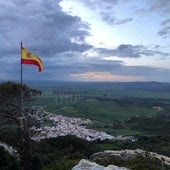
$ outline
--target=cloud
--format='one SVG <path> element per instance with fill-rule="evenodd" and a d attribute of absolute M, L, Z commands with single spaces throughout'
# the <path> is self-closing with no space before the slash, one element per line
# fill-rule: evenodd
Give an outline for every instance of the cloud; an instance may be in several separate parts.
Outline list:
<path fill-rule="evenodd" d="M 128 18 L 124 19 L 115 21 L 115 24 L 118 25 L 124 24 L 132 21 L 134 19 L 132 18 Z"/>
<path fill-rule="evenodd" d="M 153 20 L 156 24 L 156 22 L 160 22 L 161 28 L 157 32 L 158 35 L 163 37 L 164 38 L 168 38 L 170 34 L 170 21 L 169 17 L 170 9 L 170 1 L 168 0 L 146 0 L 144 1 L 145 5 L 143 6 L 142 6 L 136 10 L 136 14 L 140 14 L 141 17 L 145 15 L 152 16 L 152 18 L 158 18 L 158 19 Z M 162 22 L 161 23 L 159 18 L 161 18 L 165 19 Z"/>
<path fill-rule="evenodd" d="M 64 62 L 63 58 L 57 59 L 59 60 L 54 62 L 52 61 L 51 60 L 50 65 L 48 62 L 49 67 L 53 70 L 60 70 L 62 69 L 66 74 L 66 72 L 69 73 L 86 72 L 86 71 L 90 72 L 103 71 L 114 70 L 120 68 L 120 66 L 124 63 L 121 61 L 117 60 L 113 61 L 111 60 L 107 60 L 96 58 L 84 58 L 82 55 L 81 58 L 82 59 L 76 60 L 76 54 L 72 57 L 68 59 L 64 58 L 66 59 Z M 83 54 L 78 54 L 81 55 Z"/>
<path fill-rule="evenodd" d="M 123 77 L 125 81 L 135 81 L 135 79 L 139 81 L 148 81 L 153 80 L 157 81 L 161 80 L 162 82 L 165 77 L 169 80 L 168 75 L 169 73 L 170 75 L 170 69 L 165 69 L 157 67 L 142 66 L 126 66 L 124 62 L 120 60 L 113 60 L 105 59 L 104 60 L 105 56 L 109 56 L 111 51 L 107 51 L 107 49 L 100 49 L 100 52 L 94 56 L 89 55 L 92 50 L 91 50 L 87 53 L 74 52 L 72 55 L 68 53 L 64 54 L 62 53 L 60 57 L 59 57 L 57 61 L 56 60 L 49 62 L 52 64 L 48 64 L 48 66 L 51 70 L 49 76 L 48 74 L 48 79 L 55 80 L 53 79 L 57 78 L 57 80 L 65 80 L 90 81 L 123 81 Z M 121 49 L 120 46 L 118 50 L 126 48 L 121 46 Z"/>
<path fill-rule="evenodd" d="M 169 13 L 170 11 L 170 1 L 168 0 L 151 0 L 153 1 L 148 0 L 150 4 L 150 10 L 154 10 L 161 11 L 165 13 Z"/>
<path fill-rule="evenodd" d="M 63 12 L 59 4 L 62 1 L 58 0 L 49 0 L 48 2 L 43 0 L 7 0 L 0 0 L 0 22 L 1 20 L 0 29 L 0 61 L 2 65 L 0 69 L 1 73 L 0 75 L 0 79 L 20 79 L 20 42 L 23 41 L 23 46 L 32 52 L 38 55 L 42 59 L 45 68 L 42 75 L 37 73 L 37 68 L 33 66 L 27 65 L 23 65 L 23 75 L 25 79 L 45 79 L 52 78 L 56 79 L 56 70 L 57 72 L 57 77 L 60 79 L 67 79 L 67 73 L 66 68 L 71 70 L 72 66 L 71 60 L 75 57 L 73 57 L 74 53 L 77 58 L 78 58 L 80 54 L 92 48 L 92 46 L 86 43 L 85 40 L 89 35 L 89 27 L 88 23 L 82 22 L 80 18 L 76 16 L 72 16 Z M 57 62 L 61 64 L 60 68 L 56 63 Z M 70 65 L 67 63 L 70 62 Z"/>
<path fill-rule="evenodd" d="M 161 27 L 162 27 L 160 31 L 159 30 L 158 35 L 163 36 L 165 38 L 167 38 L 170 34 L 170 19 L 165 19 L 167 20 L 163 20 L 161 23 Z"/>
<path fill-rule="evenodd" d="M 114 5 L 115 5 L 117 4 L 119 0 L 107 0 L 103 1 L 93 0 L 78 0 L 81 2 L 87 6 L 87 7 L 91 8 L 91 9 L 96 11 L 100 9 L 101 11 L 104 10 L 108 10 L 113 9 Z"/>
<path fill-rule="evenodd" d="M 69 74 L 70 78 L 70 79 L 78 81 L 112 81 L 110 82 L 117 81 L 160 81 L 164 81 L 169 80 L 170 69 L 157 68 L 144 66 L 129 66 L 119 65 L 119 67 L 115 67 L 113 66 L 114 69 L 109 69 L 111 68 L 104 67 L 105 69 L 104 70 L 101 63 L 100 68 L 96 69 L 98 71 L 92 71 L 88 70 L 84 71 L 82 70 L 78 72 Z"/>
<path fill-rule="evenodd" d="M 118 19 L 112 14 L 109 13 L 111 12 L 106 11 L 108 12 L 101 12 L 100 14 L 102 18 L 102 20 L 103 20 L 109 24 L 112 25 L 120 25 L 131 22 L 133 19 L 133 18 Z"/>
<path fill-rule="evenodd" d="M 167 37 L 170 33 L 170 26 L 165 26 L 167 27 L 163 27 L 158 33 L 160 36 L 164 36 L 164 38 L 168 38 Z"/>
<path fill-rule="evenodd" d="M 73 79 L 75 79 L 73 78 L 78 79 L 82 81 L 103 81 L 116 82 L 120 82 L 124 81 L 122 82 L 135 81 L 142 81 L 143 79 L 142 77 L 138 76 L 132 76 L 120 75 L 116 75 L 109 72 L 86 72 L 84 73 L 70 74 L 70 75 Z"/>
<path fill-rule="evenodd" d="M 169 24 L 170 24 L 170 19 L 165 19 L 167 20 L 162 21 L 161 25 L 163 26 Z"/>
<path fill-rule="evenodd" d="M 76 16 L 72 16 L 64 13 L 59 5 L 60 0 L 47 2 L 42 0 L 35 1 L 33 0 L 7 0 L 9 1 L 3 0 L 0 3 L 0 18 L 1 22 L 0 29 L 0 44 L 2 44 L 0 47 L 0 53 L 16 53 L 16 47 L 19 46 L 19 42 L 22 41 L 30 49 L 36 51 L 38 48 L 42 53 L 40 54 L 52 56 L 55 52 L 73 51 L 85 51 L 92 47 L 85 43 L 85 39 L 89 34 L 89 27 L 87 23 L 82 22 L 80 18 Z M 74 42 L 71 41 L 74 39 Z"/>
<path fill-rule="evenodd" d="M 120 45 L 114 49 L 101 48 L 97 48 L 96 51 L 102 54 L 106 57 L 112 56 L 116 56 L 122 58 L 137 58 L 142 57 L 142 55 L 146 56 L 150 56 L 159 55 L 165 57 L 169 56 L 169 53 L 165 53 L 154 49 L 153 51 L 153 49 L 149 49 L 149 48 L 142 45 L 136 45 L 126 44 L 122 44 Z"/>
<path fill-rule="evenodd" d="M 125 57 L 136 58 L 141 57 L 140 51 L 141 51 L 142 48 L 143 50 L 143 46 L 136 45 L 136 46 L 131 45 L 127 44 L 123 44 L 119 45 L 115 51 L 115 53 L 116 53 L 118 57 Z"/>
<path fill-rule="evenodd" d="M 116 4 L 117 6 L 120 0 L 107 0 L 103 1 L 93 0 L 80 0 L 80 2 L 82 2 L 85 6 L 86 4 L 86 7 L 90 9 L 98 15 L 102 20 L 111 25 L 119 25 L 127 23 L 132 21 L 134 19 L 132 18 L 127 18 L 119 19 L 115 16 L 115 12 Z"/>

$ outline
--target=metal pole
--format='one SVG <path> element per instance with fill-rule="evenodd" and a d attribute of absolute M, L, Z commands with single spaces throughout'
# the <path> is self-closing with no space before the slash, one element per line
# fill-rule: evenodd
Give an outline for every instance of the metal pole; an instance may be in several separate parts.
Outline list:
<path fill-rule="evenodd" d="M 22 86 L 22 62 L 20 61 L 21 67 L 21 71 L 20 69 L 21 73 L 21 75 L 20 73 L 21 77 L 21 88 Z M 22 41 L 21 43 L 20 49 L 21 55 L 20 60 L 22 59 Z"/>
<path fill-rule="evenodd" d="M 20 76 L 21 80 L 21 83 L 20 81 L 21 85 L 21 117 L 25 116 L 23 114 L 23 89 L 22 88 L 23 84 L 22 80 L 23 82 L 22 77 L 22 63 L 20 60 L 20 68 L 21 66 L 20 72 L 21 78 Z M 21 49 L 21 53 L 20 56 L 21 54 L 20 59 L 21 61 L 22 57 L 22 41 L 21 44 L 20 49 L 21 47 L 20 51 Z"/>

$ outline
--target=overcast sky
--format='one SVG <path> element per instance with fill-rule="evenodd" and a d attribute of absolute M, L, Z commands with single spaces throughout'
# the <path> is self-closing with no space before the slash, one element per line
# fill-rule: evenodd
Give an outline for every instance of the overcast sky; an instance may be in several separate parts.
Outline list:
<path fill-rule="evenodd" d="M 44 64 L 44 69 L 40 74 L 37 67 L 32 65 L 23 65 L 23 80 L 54 80 L 77 81 L 155 81 L 170 82 L 170 0 L 0 0 L 0 61 L 1 65 L 0 70 L 0 80 L 20 80 L 20 42 L 22 41 L 24 47 L 40 57 Z"/>

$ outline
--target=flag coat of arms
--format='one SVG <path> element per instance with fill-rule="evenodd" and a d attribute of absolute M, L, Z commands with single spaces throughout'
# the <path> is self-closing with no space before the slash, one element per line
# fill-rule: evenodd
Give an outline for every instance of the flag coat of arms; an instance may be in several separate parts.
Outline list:
<path fill-rule="evenodd" d="M 40 58 L 26 49 L 22 47 L 21 48 L 21 64 L 30 64 L 34 65 L 38 67 L 39 72 L 41 72 L 43 68 L 43 64 Z"/>

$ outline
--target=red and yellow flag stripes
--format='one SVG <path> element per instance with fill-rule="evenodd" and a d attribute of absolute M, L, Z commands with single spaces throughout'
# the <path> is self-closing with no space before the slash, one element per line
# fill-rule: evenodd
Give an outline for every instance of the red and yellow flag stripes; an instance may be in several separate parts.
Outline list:
<path fill-rule="evenodd" d="M 43 64 L 40 58 L 32 53 L 30 52 L 26 49 L 22 47 L 21 48 L 21 64 L 32 64 L 37 66 L 39 70 L 39 72 L 41 72 L 43 68 Z"/>

